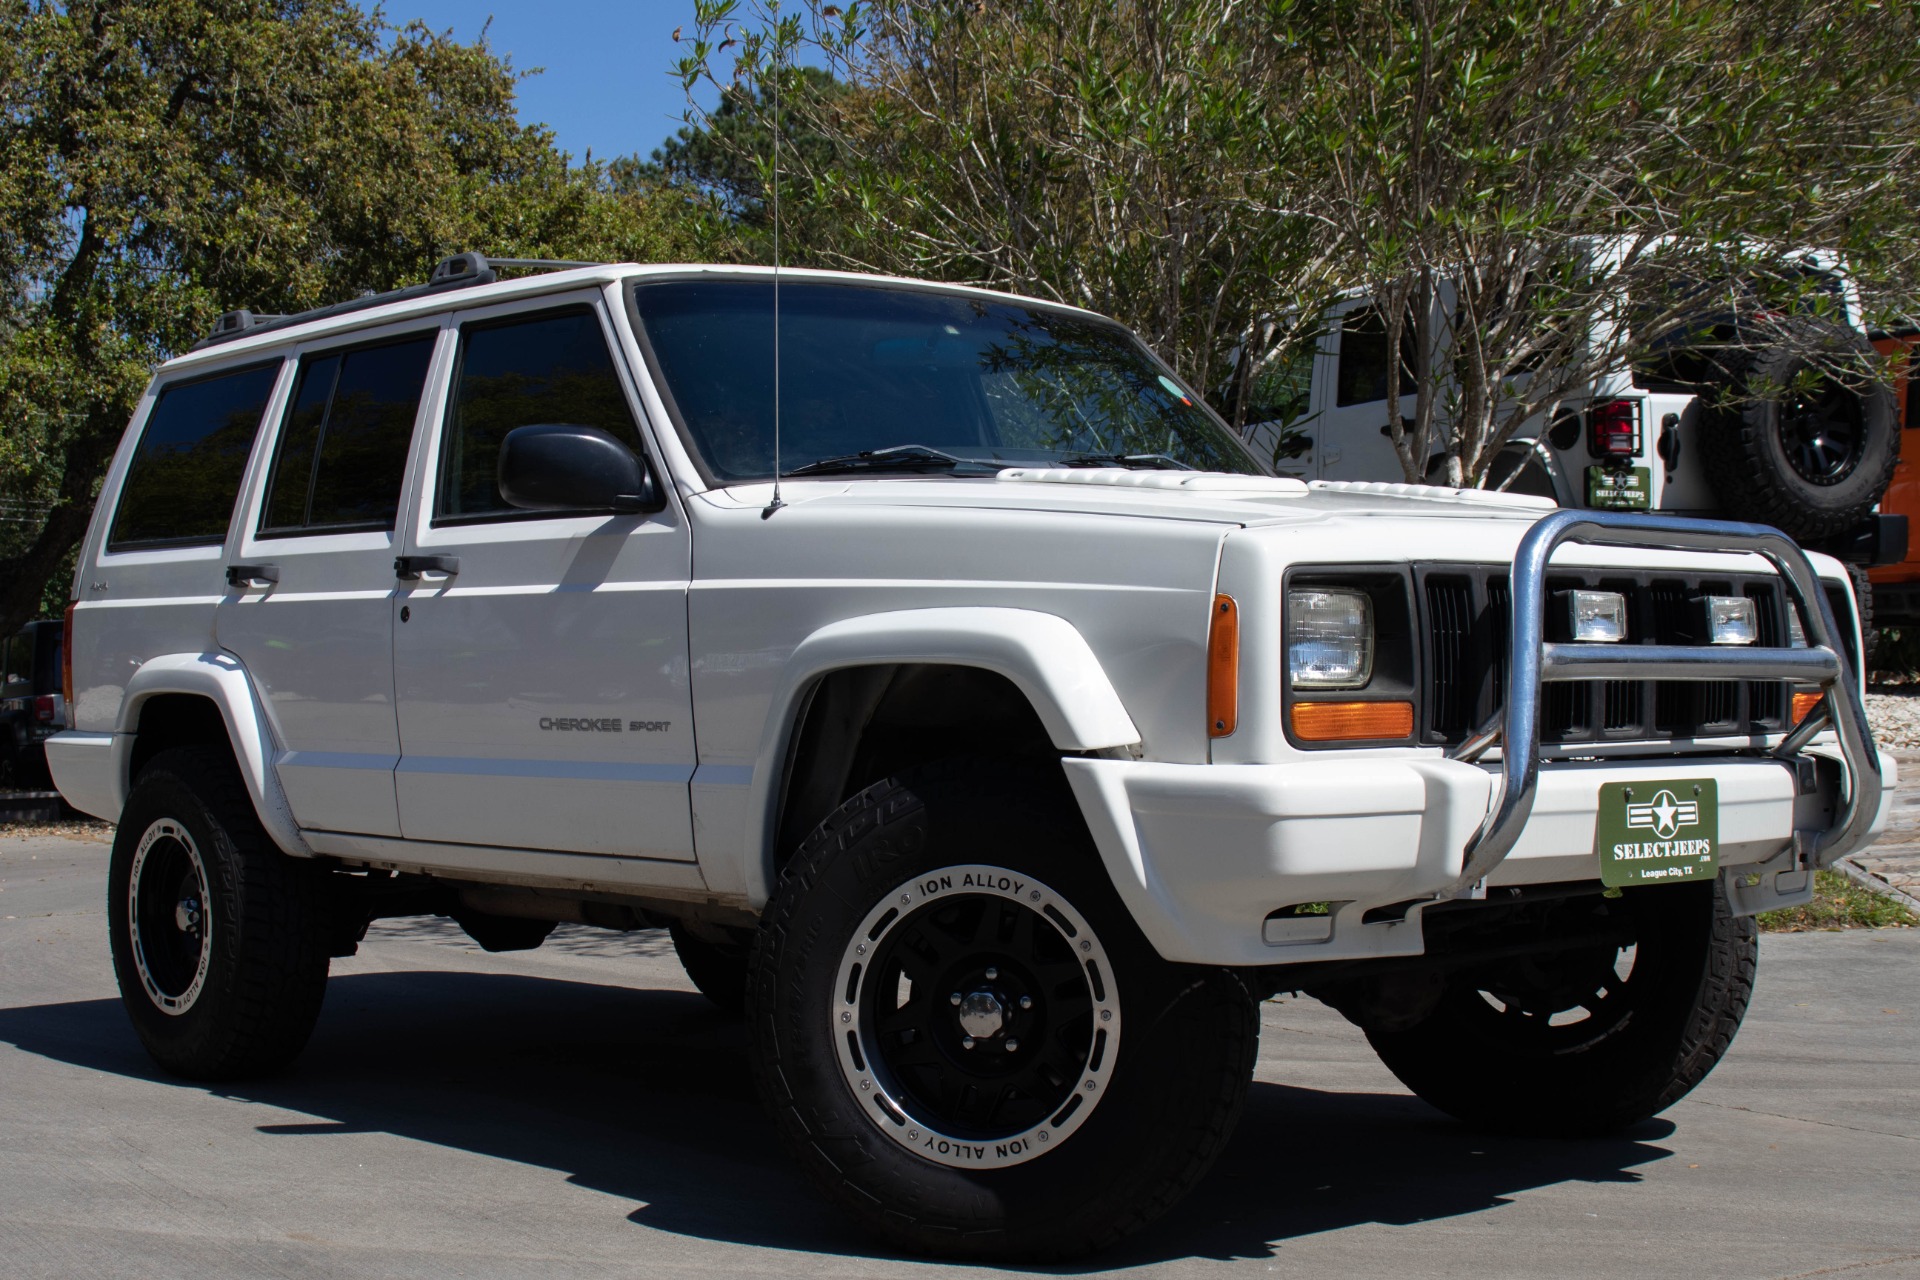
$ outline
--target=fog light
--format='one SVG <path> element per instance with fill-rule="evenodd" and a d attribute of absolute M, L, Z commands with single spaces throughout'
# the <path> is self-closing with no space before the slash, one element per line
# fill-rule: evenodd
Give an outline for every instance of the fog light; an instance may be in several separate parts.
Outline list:
<path fill-rule="evenodd" d="M 1576 590 L 1570 593 L 1570 632 L 1574 641 L 1608 643 L 1625 640 L 1627 629 L 1625 597 L 1619 592 Z"/>
<path fill-rule="evenodd" d="M 1704 597 L 1708 633 L 1711 643 L 1718 645 L 1754 644 L 1757 639 L 1757 615 L 1753 600 L 1743 596 L 1714 596 Z"/>

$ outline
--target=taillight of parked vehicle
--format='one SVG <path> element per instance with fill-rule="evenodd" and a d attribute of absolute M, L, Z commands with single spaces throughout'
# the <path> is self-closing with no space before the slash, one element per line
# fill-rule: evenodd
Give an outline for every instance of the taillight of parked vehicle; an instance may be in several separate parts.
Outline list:
<path fill-rule="evenodd" d="M 43 694 L 35 697 L 34 702 L 34 717 L 37 723 L 50 724 L 55 721 L 57 712 L 56 695 L 48 694 Z"/>
<path fill-rule="evenodd" d="M 1638 405 L 1636 401 L 1623 399 L 1596 403 L 1588 408 L 1588 437 L 1590 454 L 1596 458 L 1625 458 L 1637 455 L 1640 449 Z"/>
<path fill-rule="evenodd" d="M 65 704 L 71 708 L 74 699 L 73 652 L 75 603 L 70 603 L 65 612 L 61 648 L 62 691 Z"/>

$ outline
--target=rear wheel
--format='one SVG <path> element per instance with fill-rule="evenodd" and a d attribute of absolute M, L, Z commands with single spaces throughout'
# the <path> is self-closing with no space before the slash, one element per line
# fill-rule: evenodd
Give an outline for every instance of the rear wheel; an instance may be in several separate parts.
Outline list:
<path fill-rule="evenodd" d="M 273 1071 L 295 1057 L 311 1034 L 323 999 L 329 956 L 325 920 L 324 870 L 284 855 L 263 832 L 228 753 L 205 747 L 163 751 L 142 772 L 120 818 L 109 868 L 109 938 L 123 1003 L 147 1052 L 167 1070 L 199 1079 L 226 1079 Z"/>
<path fill-rule="evenodd" d="M 1250 1078 L 1257 1031 L 1256 1007 L 1230 972 L 1169 964 L 1155 955 L 1117 898 L 1057 773 L 1046 782 L 987 765 L 932 767 L 867 789 L 830 817 L 793 859 L 763 921 L 754 954 L 749 1010 L 757 1079 L 783 1136 L 821 1190 L 867 1227 L 898 1246 L 955 1256 L 1004 1259 L 1072 1256 L 1102 1247 L 1160 1215 L 1207 1169 L 1230 1133 Z"/>
<path fill-rule="evenodd" d="M 1612 1132 L 1661 1112 L 1695 1087 L 1724 1055 L 1737 1031 L 1751 994 L 1757 956 L 1757 930 L 1751 918 L 1734 918 L 1717 884 L 1629 888 L 1619 899 L 1592 898 L 1584 921 L 1557 915 L 1555 927 L 1611 937 L 1595 945 L 1495 962 L 1457 972 L 1430 1013 L 1402 1030 L 1369 1030 L 1369 1039 L 1393 1073 L 1425 1101 L 1469 1123 L 1497 1131 L 1536 1136 L 1586 1136 Z"/>

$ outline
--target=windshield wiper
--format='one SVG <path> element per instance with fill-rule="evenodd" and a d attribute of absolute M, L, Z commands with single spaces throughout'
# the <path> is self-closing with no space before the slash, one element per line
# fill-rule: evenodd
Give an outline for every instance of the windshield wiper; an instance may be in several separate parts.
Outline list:
<path fill-rule="evenodd" d="M 1136 453 L 1132 454 L 1084 454 L 1070 455 L 1057 460 L 1057 465 L 1067 468 L 1078 468 L 1115 466 L 1128 469 L 1169 470 L 1193 470 L 1191 466 L 1165 454 L 1157 453 Z"/>
<path fill-rule="evenodd" d="M 925 445 L 908 444 L 815 460 L 782 473 L 784 477 L 852 473 L 868 471 L 947 471 L 970 462 Z"/>

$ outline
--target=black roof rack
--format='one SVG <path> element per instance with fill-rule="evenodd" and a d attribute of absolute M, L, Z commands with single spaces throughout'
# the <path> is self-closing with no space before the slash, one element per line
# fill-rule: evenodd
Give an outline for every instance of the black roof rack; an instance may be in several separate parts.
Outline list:
<path fill-rule="evenodd" d="M 246 335 L 354 312 L 448 290 L 492 283 L 498 278 L 497 268 L 533 270 L 559 270 L 601 265 L 595 262 L 510 258 L 491 258 L 471 251 L 450 256 L 435 265 L 427 282 L 288 315 L 261 314 L 242 309 L 225 313 L 216 320 L 212 333 L 192 349 L 201 350 Z"/>

